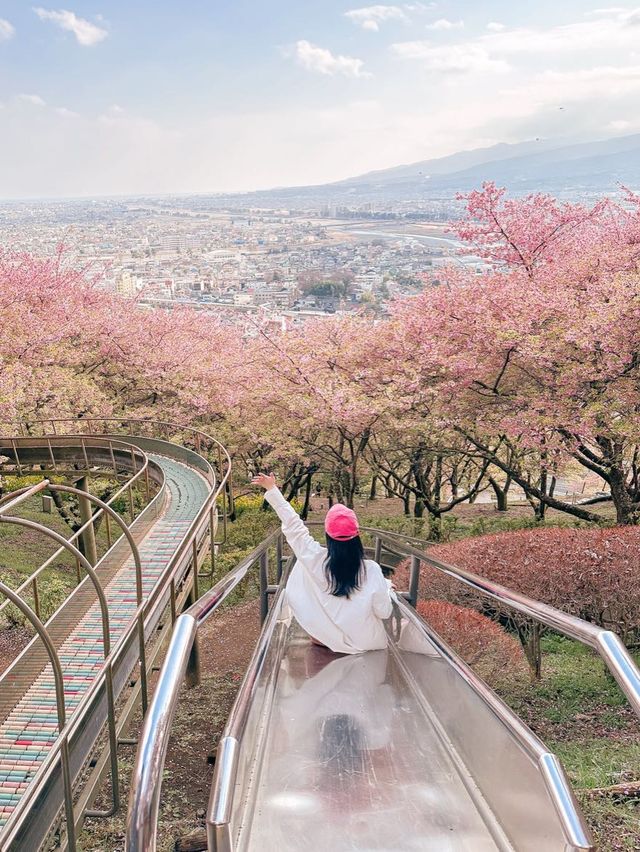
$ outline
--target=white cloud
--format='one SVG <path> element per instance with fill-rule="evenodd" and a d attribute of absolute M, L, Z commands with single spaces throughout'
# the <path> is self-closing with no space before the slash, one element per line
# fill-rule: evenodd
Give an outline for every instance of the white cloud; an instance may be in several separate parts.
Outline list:
<path fill-rule="evenodd" d="M 633 48 L 637 43 L 637 34 L 634 30 L 635 25 L 640 23 L 640 9 L 634 10 L 613 8 L 609 10 L 600 10 L 601 14 L 597 20 L 578 21 L 574 23 L 546 28 L 501 28 L 477 39 L 493 54 L 512 54 L 585 52 L 599 50 Z"/>
<path fill-rule="evenodd" d="M 614 8 L 601 10 L 598 18 L 544 28 L 509 28 L 494 22 L 487 25 L 488 32 L 472 39 L 464 40 L 443 47 L 426 40 L 392 44 L 392 52 L 404 58 L 422 61 L 428 70 L 447 72 L 465 72 L 504 71 L 511 67 L 518 57 L 524 61 L 535 55 L 537 66 L 548 64 L 550 60 L 539 57 L 555 55 L 565 64 L 570 56 L 582 53 L 591 64 L 598 53 L 612 63 L 623 57 L 629 60 L 631 52 L 638 43 L 638 25 L 640 21 L 640 9 Z M 452 28 L 442 24 L 441 29 Z"/>
<path fill-rule="evenodd" d="M 67 118 L 78 118 L 80 114 L 76 112 L 65 107 L 59 107 L 54 110 L 59 116 Z"/>
<path fill-rule="evenodd" d="M 36 106 L 45 106 L 45 102 L 39 95 L 35 94 L 19 94 L 17 97 L 18 100 Z"/>
<path fill-rule="evenodd" d="M 564 72 L 550 71 L 543 72 L 535 76 L 528 85 L 528 95 L 533 105 L 559 105 L 592 101 L 596 99 L 612 100 L 616 98 L 622 98 L 640 92 L 640 65 L 620 67 L 610 66 L 601 66 Z M 502 94 L 508 96 L 516 93 L 515 89 L 506 89 Z"/>
<path fill-rule="evenodd" d="M 371 6 L 354 9 L 345 12 L 345 16 L 364 29 L 371 31 L 378 31 L 380 27 L 380 23 L 390 20 L 409 22 L 405 12 L 402 7 L 391 5 L 373 5 Z"/>
<path fill-rule="evenodd" d="M 366 77 L 370 75 L 363 70 L 364 63 L 361 59 L 345 56 L 332 54 L 330 50 L 312 44 L 306 40 L 299 40 L 295 46 L 295 56 L 299 64 L 307 70 L 331 76 L 338 74 L 353 77 Z"/>
<path fill-rule="evenodd" d="M 431 24 L 427 25 L 426 29 L 438 31 L 446 31 L 456 29 L 464 28 L 464 20 L 453 21 L 443 18 L 437 20 Z"/>
<path fill-rule="evenodd" d="M 51 21 L 62 29 L 73 33 L 80 45 L 87 46 L 92 46 L 104 40 L 108 35 L 108 31 L 85 19 L 78 17 L 74 12 L 66 10 L 48 10 L 41 7 L 36 7 L 33 11 L 43 21 Z"/>
<path fill-rule="evenodd" d="M 487 50 L 479 44 L 470 43 L 459 45 L 434 45 L 428 41 L 415 41 L 392 44 L 391 51 L 398 56 L 405 59 L 421 60 L 427 70 L 446 73 L 469 73 L 502 72 L 509 70 L 509 64 L 503 59 L 492 58 Z"/>
<path fill-rule="evenodd" d="M 10 22 L 5 19 L 0 18 L 0 41 L 6 41 L 12 38 L 15 34 L 15 28 Z"/>
<path fill-rule="evenodd" d="M 587 17 L 594 17 L 609 16 L 616 13 L 622 13 L 629 10 L 624 7 L 609 7 L 605 8 L 599 8 L 592 10 L 588 11 L 585 13 Z"/>
<path fill-rule="evenodd" d="M 611 120 L 607 126 L 607 129 L 617 132 L 621 132 L 630 130 L 633 126 L 633 123 L 628 120 L 619 119 L 621 120 Z"/>

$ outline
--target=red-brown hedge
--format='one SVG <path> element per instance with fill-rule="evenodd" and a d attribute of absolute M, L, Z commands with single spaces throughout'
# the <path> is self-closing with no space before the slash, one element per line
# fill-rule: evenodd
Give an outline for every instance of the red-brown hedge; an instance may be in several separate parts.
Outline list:
<path fill-rule="evenodd" d="M 498 582 L 505 586 L 618 633 L 628 645 L 640 643 L 640 527 L 616 527 L 603 529 L 574 529 L 546 528 L 494 534 L 434 546 L 428 551 L 434 558 L 457 566 Z M 421 565 L 420 598 L 434 598 L 482 608 L 481 601 L 491 607 L 491 600 L 472 593 L 464 586 L 431 567 Z M 407 574 L 406 566 L 401 566 L 395 585 L 402 586 Z"/>
<path fill-rule="evenodd" d="M 520 644 L 498 624 L 474 610 L 439 600 L 420 600 L 417 605 L 417 611 L 433 628 L 484 680 L 493 685 L 501 683 L 508 678 L 527 676 L 527 664 Z"/>

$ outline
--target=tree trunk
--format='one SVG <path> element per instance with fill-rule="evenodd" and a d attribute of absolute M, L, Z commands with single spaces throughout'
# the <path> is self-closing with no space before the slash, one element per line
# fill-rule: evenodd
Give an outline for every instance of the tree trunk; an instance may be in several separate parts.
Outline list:
<path fill-rule="evenodd" d="M 611 497 L 616 509 L 616 515 L 617 523 L 621 525 L 634 525 L 640 523 L 640 514 L 638 504 L 633 502 L 626 485 L 626 480 L 625 473 L 621 466 L 617 465 L 612 465 L 610 469 L 610 480 Z"/>
<path fill-rule="evenodd" d="M 501 486 L 493 477 L 489 477 L 489 481 L 496 497 L 496 505 L 497 511 L 504 512 L 508 511 L 508 493 L 511 483 L 511 478 L 507 477 L 506 481 L 504 486 Z"/>
<path fill-rule="evenodd" d="M 369 496 L 369 500 L 376 500 L 377 478 L 375 474 L 372 479 Z"/>
<path fill-rule="evenodd" d="M 541 668 L 542 660 L 540 640 L 541 634 L 541 629 L 539 624 L 535 622 L 531 622 L 525 625 L 517 625 L 517 632 L 526 658 L 530 668 L 532 680 L 537 681 L 541 679 Z"/>
<path fill-rule="evenodd" d="M 385 481 L 385 486 L 386 498 L 393 498 L 394 494 L 392 486 L 392 475 L 388 475 Z"/>
<path fill-rule="evenodd" d="M 414 518 L 423 518 L 425 505 L 423 500 L 419 498 L 416 498 L 414 506 Z"/>
<path fill-rule="evenodd" d="M 305 493 L 305 498 L 304 503 L 301 514 L 301 519 L 306 520 L 308 516 L 310 506 L 310 502 L 312 487 L 312 474 L 308 473 L 306 482 Z"/>

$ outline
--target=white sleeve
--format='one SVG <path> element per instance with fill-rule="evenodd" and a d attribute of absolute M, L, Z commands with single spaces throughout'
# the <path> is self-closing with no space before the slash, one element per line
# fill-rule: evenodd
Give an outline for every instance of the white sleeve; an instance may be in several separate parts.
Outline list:
<path fill-rule="evenodd" d="M 307 527 L 293 508 L 285 499 L 279 489 L 271 488 L 265 492 L 265 498 L 275 511 L 281 521 L 283 534 L 298 560 L 302 562 L 311 560 L 321 555 L 324 550 L 323 546 L 312 537 Z"/>
<path fill-rule="evenodd" d="M 372 604 L 374 613 L 378 618 L 383 619 L 390 617 L 392 610 L 392 599 L 393 591 L 391 588 L 391 582 L 385 578 L 380 567 L 377 563 L 373 563 L 377 574 L 379 574 L 379 581 L 376 589 L 373 595 Z"/>

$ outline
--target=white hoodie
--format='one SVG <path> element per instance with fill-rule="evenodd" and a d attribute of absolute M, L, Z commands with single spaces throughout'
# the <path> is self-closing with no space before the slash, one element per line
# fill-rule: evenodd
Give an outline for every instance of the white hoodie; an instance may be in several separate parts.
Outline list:
<path fill-rule="evenodd" d="M 384 578 L 380 566 L 374 561 L 365 559 L 365 572 L 359 589 L 351 593 L 349 597 L 336 597 L 330 593 L 324 567 L 328 550 L 313 539 L 304 523 L 277 488 L 270 488 L 264 496 L 276 512 L 282 523 L 282 530 L 297 560 L 287 582 L 286 600 L 300 626 L 312 637 L 337 653 L 354 654 L 387 647 L 387 636 L 382 620 L 389 617 L 392 611 L 391 584 Z"/>

